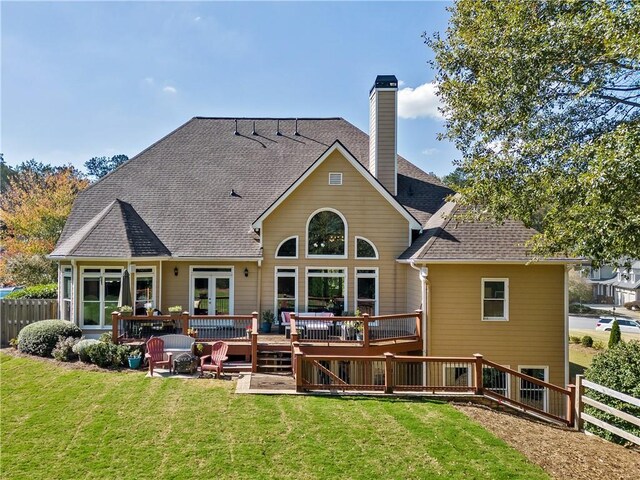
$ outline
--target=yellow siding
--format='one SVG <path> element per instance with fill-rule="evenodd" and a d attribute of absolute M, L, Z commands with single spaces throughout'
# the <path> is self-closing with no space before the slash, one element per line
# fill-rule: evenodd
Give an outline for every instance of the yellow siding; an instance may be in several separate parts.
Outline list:
<path fill-rule="evenodd" d="M 437 356 L 466 356 L 478 353 L 495 362 L 516 369 L 520 365 L 549 366 L 549 378 L 552 383 L 564 386 L 565 378 L 564 350 L 565 346 L 564 319 L 564 265 L 429 265 L 430 294 L 431 298 L 429 354 Z M 509 278 L 509 321 L 481 321 L 481 278 Z"/>
<path fill-rule="evenodd" d="M 381 314 L 403 312 L 406 308 L 406 266 L 396 263 L 396 257 L 408 247 L 409 237 L 409 225 L 407 220 L 385 200 L 339 152 L 334 152 L 264 221 L 262 232 L 263 240 L 262 291 L 261 310 L 274 310 L 274 267 L 298 266 L 298 295 L 299 311 L 306 311 L 305 298 L 306 291 L 305 266 L 330 267 L 347 267 L 347 310 L 354 311 L 354 284 L 355 268 L 379 267 L 379 310 Z M 347 259 L 305 259 L 306 241 L 306 225 L 311 214 L 321 208 L 332 208 L 341 212 L 348 223 Z M 299 235 L 298 259 L 275 259 L 276 248 L 283 239 L 295 235 Z M 355 236 L 362 236 L 373 242 L 378 251 L 380 259 L 355 259 Z M 328 186 L 328 172 L 342 172 L 344 183 L 340 186 Z"/>
<path fill-rule="evenodd" d="M 389 191 L 395 194 L 396 174 L 396 101 L 397 91 L 374 91 L 370 99 L 370 134 L 370 171 L 375 172 L 378 179 Z"/>
<path fill-rule="evenodd" d="M 419 277 L 419 272 L 408 265 L 406 266 L 407 286 L 407 311 L 413 311 L 419 309 L 425 310 L 422 304 L 422 290 L 421 292 L 422 283 Z"/>

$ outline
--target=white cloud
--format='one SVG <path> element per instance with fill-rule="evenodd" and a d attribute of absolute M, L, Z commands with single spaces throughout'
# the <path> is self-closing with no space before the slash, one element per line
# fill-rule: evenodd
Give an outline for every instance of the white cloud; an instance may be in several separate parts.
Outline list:
<path fill-rule="evenodd" d="M 154 79 L 151 77 L 147 77 L 144 79 L 144 83 L 148 85 L 154 85 Z"/>
<path fill-rule="evenodd" d="M 177 93 L 177 89 L 175 87 L 171 86 L 166 86 L 161 90 L 164 92 L 170 94 L 175 94 Z"/>
<path fill-rule="evenodd" d="M 406 83 L 402 80 L 398 80 L 398 86 L 401 87 Z"/>
<path fill-rule="evenodd" d="M 423 150 L 422 151 L 421 153 L 426 156 L 431 156 L 439 151 L 438 150 L 437 148 L 427 148 Z"/>
<path fill-rule="evenodd" d="M 199 22 L 201 19 L 201 17 L 200 16 L 196 16 L 194 19 L 195 22 Z"/>
<path fill-rule="evenodd" d="M 407 119 L 425 118 L 426 117 L 438 119 L 442 119 L 443 115 L 438 109 L 440 102 L 436 94 L 437 90 L 437 86 L 435 82 L 429 82 L 414 88 L 409 87 L 399 90 L 398 95 L 398 113 L 399 117 Z"/>

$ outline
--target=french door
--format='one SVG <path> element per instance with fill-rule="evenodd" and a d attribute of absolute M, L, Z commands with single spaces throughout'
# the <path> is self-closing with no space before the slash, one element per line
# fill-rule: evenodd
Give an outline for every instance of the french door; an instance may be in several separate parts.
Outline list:
<path fill-rule="evenodd" d="M 207 269 L 194 269 L 192 275 L 191 296 L 192 300 L 191 305 L 191 313 L 198 315 L 224 315 L 233 314 L 233 277 L 231 269 L 214 269 L 217 271 L 201 271 Z"/>

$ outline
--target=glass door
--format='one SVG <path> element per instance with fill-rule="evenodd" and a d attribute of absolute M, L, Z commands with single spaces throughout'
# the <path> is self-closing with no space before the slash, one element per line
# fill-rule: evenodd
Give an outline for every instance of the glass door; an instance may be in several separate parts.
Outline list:
<path fill-rule="evenodd" d="M 231 278 L 212 275 L 194 275 L 192 287 L 193 295 L 192 302 L 193 314 L 198 315 L 227 315 L 232 313 L 231 292 Z"/>

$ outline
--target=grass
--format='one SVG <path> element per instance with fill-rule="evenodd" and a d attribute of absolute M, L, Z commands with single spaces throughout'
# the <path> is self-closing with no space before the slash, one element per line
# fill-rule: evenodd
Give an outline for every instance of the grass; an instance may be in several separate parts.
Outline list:
<path fill-rule="evenodd" d="M 234 395 L 234 382 L 209 380 L 166 380 L 145 378 L 143 373 L 94 372 L 68 368 L 49 362 L 0 354 L 0 396 L 2 403 L 0 477 L 13 479 L 64 478 L 172 479 L 201 478 L 265 479 L 269 478 L 438 479 L 477 479 L 548 478 L 545 472 L 514 450 L 446 403 L 390 398 Z"/>
<path fill-rule="evenodd" d="M 573 382 L 576 374 L 583 374 L 586 369 L 590 367 L 593 357 L 598 353 L 604 351 L 591 348 L 584 347 L 580 344 L 569 343 L 569 350 L 570 372 L 571 381 Z M 572 330 L 568 331 L 570 336 L 576 336 L 581 338 L 587 335 L 592 337 L 594 341 L 602 341 L 605 350 L 607 349 L 610 332 L 590 330 Z M 627 341 L 640 339 L 638 335 L 623 332 L 621 335 L 622 340 Z"/>

